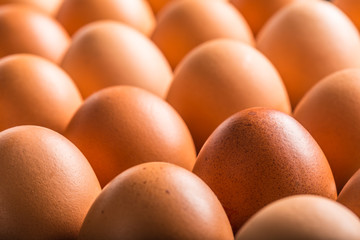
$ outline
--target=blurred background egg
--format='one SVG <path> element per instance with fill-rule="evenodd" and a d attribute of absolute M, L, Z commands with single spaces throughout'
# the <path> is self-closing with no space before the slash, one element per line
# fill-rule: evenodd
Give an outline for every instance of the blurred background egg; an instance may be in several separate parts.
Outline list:
<path fill-rule="evenodd" d="M 61 25 L 49 16 L 46 14 L 31 7 L 20 4 L 12 4 L 8 5 L 0 6 L 0 58 L 11 54 L 20 53 L 28 53 L 38 55 L 48 59 L 54 62 L 58 63 L 67 49 L 70 40 L 68 35 Z"/>
<path fill-rule="evenodd" d="M 262 239 L 277 240 L 283 239 L 302 240 L 325 240 L 329 239 L 336 240 L 356 240 L 360 239 L 360 221 L 352 212 L 334 201 L 319 196 L 301 195 L 299 196 L 294 196 L 282 199 L 270 204 L 261 210 L 248 221 L 236 236 L 236 240 Z"/>
<path fill-rule="evenodd" d="M 222 204 L 229 218 L 234 232 L 238 230 L 251 216 L 267 204 L 284 197 L 299 194 L 313 194 L 335 199 L 337 195 L 334 179 L 329 165 L 320 147 L 311 136 L 295 119 L 284 113 L 274 110 L 262 108 L 250 108 L 235 114 L 223 122 L 212 134 L 205 143 L 198 156 L 193 171 L 197 175 L 207 183 L 217 196 Z"/>
<path fill-rule="evenodd" d="M 278 73 L 271 63 L 259 52 L 250 46 L 238 41 L 227 39 L 217 39 L 205 43 L 199 46 L 186 56 L 178 66 L 174 75 L 174 79 L 167 95 L 167 100 L 179 113 L 183 117 L 191 132 L 198 152 L 202 145 L 219 124 L 236 112 L 251 107 L 267 107 L 276 109 L 288 113 L 292 112 L 287 93 L 282 81 Z"/>
<path fill-rule="evenodd" d="M 121 172 L 137 164 L 156 161 L 173 163 L 185 168 L 191 170 L 195 162 L 196 155 L 194 145 L 189 130 L 181 118 L 173 108 L 160 98 L 144 90 L 138 88 L 126 86 L 112 87 L 99 91 L 87 99 L 70 122 L 65 134 L 85 155 L 94 169 L 102 186 L 104 186 L 112 179 Z"/>
<path fill-rule="evenodd" d="M 316 83 L 326 76 L 336 71 L 347 68 L 360 66 L 360 40 L 358 31 L 349 18 L 331 3 L 325 1 L 315 0 L 313 1 L 296 1 L 288 5 L 278 12 L 266 23 L 257 36 L 257 48 L 266 55 L 275 66 L 279 72 L 284 82 L 290 97 L 291 103 L 294 108 L 306 92 Z"/>
<path fill-rule="evenodd" d="M 229 0 L 239 11 L 244 17 L 253 31 L 254 35 L 258 33 L 261 28 L 267 21 L 271 16 L 283 7 L 290 3 L 296 1 L 294 0 L 239 0 Z"/>
<path fill-rule="evenodd" d="M 50 15 L 54 15 L 58 9 L 63 0 L 0 0 L 0 5 L 15 3 L 25 4 L 29 6 L 33 7 L 42 11 Z"/>
<path fill-rule="evenodd" d="M 14 126 L 30 124 L 43 126 L 59 132 L 63 132 L 70 121 L 75 112 L 82 103 L 81 95 L 69 76 L 61 69 L 56 65 L 45 59 L 34 55 L 24 54 L 16 54 L 5 57 L 0 60 L 0 131 Z"/>
<path fill-rule="evenodd" d="M 360 69 L 348 69 L 334 73 L 322 80 L 311 89 L 304 97 L 294 111 L 294 116 L 310 133 L 318 143 L 324 152 L 329 162 L 333 172 L 338 191 L 340 191 L 344 185 L 350 178 L 360 167 L 360 73 Z"/>
<path fill-rule="evenodd" d="M 337 200 L 340 204 L 341 203 L 350 209 L 360 218 L 360 168 L 350 179 L 345 185 L 341 192 L 340 193 Z"/>
<path fill-rule="evenodd" d="M 100 192 L 101 188 L 93 170 L 84 156 L 73 144 L 64 137 L 53 131 L 42 127 L 32 126 L 19 126 L 0 132 L 0 239 L 36 239 L 40 240 L 53 239 L 77 239 L 81 225 L 91 205 Z"/>
<path fill-rule="evenodd" d="M 356 0 L 332 0 L 332 2 L 346 14 L 352 21 L 356 26 L 359 31 L 360 29 L 360 1 Z"/>
<path fill-rule="evenodd" d="M 84 98 L 103 88 L 115 85 L 131 85 L 146 89 L 164 98 L 172 79 L 172 71 L 166 59 L 157 47 L 148 39 L 137 31 L 123 24 L 112 21 L 98 21 L 90 24 L 81 29 L 73 38 L 71 45 L 64 58 L 61 64 L 62 68 L 69 74 L 77 85 L 81 93 Z"/>
<path fill-rule="evenodd" d="M 146 35 L 150 35 L 155 25 L 155 18 L 150 6 L 146 0 L 69 0 L 64 0 L 57 14 L 56 18 L 66 29 L 70 35 L 74 34 L 78 29 L 87 24 L 99 20 L 112 20 L 121 22 L 134 28 Z"/>
<path fill-rule="evenodd" d="M 81 228 L 79 239 L 161 239 L 186 240 L 232 240 L 233 236 L 229 222 L 219 201 L 209 187 L 195 175 L 184 169 L 168 163 L 159 163 L 153 162 L 138 165 L 122 173 L 106 186 L 92 206 Z"/>
<path fill-rule="evenodd" d="M 209 40 L 220 38 L 229 38 L 242 41 L 250 45 L 254 44 L 253 36 L 250 28 L 239 12 L 229 3 L 225 1 L 178 0 L 171 3 L 158 15 L 158 22 L 151 38 L 164 54 L 173 68 L 174 68 L 188 52 L 198 45 Z"/>

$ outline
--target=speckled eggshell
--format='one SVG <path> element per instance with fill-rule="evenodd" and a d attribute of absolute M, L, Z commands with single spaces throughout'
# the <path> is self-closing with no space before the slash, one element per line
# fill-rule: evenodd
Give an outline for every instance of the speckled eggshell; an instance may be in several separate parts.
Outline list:
<path fill-rule="evenodd" d="M 230 3 L 223 1 L 205 1 L 184 0 L 180 1 L 175 1 L 169 4 L 158 16 L 158 21 L 151 38 L 164 54 L 173 68 L 174 68 L 189 51 L 200 44 L 212 39 L 221 38 L 229 38 L 239 40 L 250 45 L 254 45 L 254 39 L 250 28 L 245 20 L 242 16 Z"/>
<path fill-rule="evenodd" d="M 77 85 L 83 97 L 85 98 L 97 91 L 106 87 L 117 85 L 129 85 L 139 87 L 152 92 L 164 98 L 173 77 L 172 71 L 166 59 L 157 47 L 147 38 L 135 30 L 123 24 L 112 21 L 98 21 L 90 24 L 81 29 L 73 37 L 72 43 L 61 64 L 62 68 L 69 74 Z"/>
<path fill-rule="evenodd" d="M 26 54 L 15 54 L 0 59 L 0 131 L 14 126 L 30 124 L 43 126 L 52 129 L 61 133 L 65 130 L 73 115 L 83 102 L 80 94 L 77 88 L 68 75 L 63 70 L 53 63 L 43 58 L 34 55 Z"/>
<path fill-rule="evenodd" d="M 98 177 L 102 186 L 104 186 L 112 179 L 121 172 L 135 165 L 146 162 L 158 161 L 163 162 L 171 162 L 187 169 L 191 171 L 196 159 L 195 148 L 189 131 L 184 122 L 175 110 L 168 104 L 158 97 L 144 90 L 138 88 L 126 86 L 117 86 L 108 88 L 100 91 L 88 98 L 72 119 L 65 133 L 66 136 L 82 151 L 89 161 Z"/>
<path fill-rule="evenodd" d="M 0 0 L 0 5 L 9 4 L 14 3 L 25 4 L 29 6 L 33 7 L 42 11 L 50 15 L 54 15 L 60 5 L 63 1 L 64 0 Z"/>
<path fill-rule="evenodd" d="M 28 53 L 38 55 L 48 59 L 54 62 L 58 63 L 69 46 L 70 39 L 67 33 L 59 23 L 46 14 L 31 7 L 19 4 L 13 4 L 9 5 L 0 6 L 0 58 L 11 54 L 20 53 Z"/>
<path fill-rule="evenodd" d="M 297 194 L 312 194 L 319 195 L 333 199 L 337 197 L 336 187 L 332 173 L 326 158 L 318 145 L 308 132 L 294 119 L 288 115 L 278 111 L 262 108 L 251 108 L 242 111 L 232 116 L 225 121 L 216 129 L 205 143 L 198 156 L 193 172 L 205 181 L 216 194 L 223 206 L 230 220 L 234 233 L 255 213 L 267 204 L 284 197 Z"/>
<path fill-rule="evenodd" d="M 270 62 L 259 52 L 250 46 L 238 41 L 227 39 L 217 39 L 205 43 L 199 46 L 186 56 L 178 66 L 174 75 L 174 79 L 172 83 L 167 96 L 167 100 L 179 113 L 183 117 L 191 132 L 198 152 L 206 140 L 219 124 L 234 113 L 249 107 L 267 107 L 276 109 L 288 113 L 292 112 L 287 93 L 283 83 L 277 71 Z"/>
<path fill-rule="evenodd" d="M 345 185 L 341 192 L 340 193 L 337 200 L 340 204 L 341 203 L 350 209 L 360 218 L 360 168 L 350 179 Z"/>
<path fill-rule="evenodd" d="M 0 239 L 31 239 L 38 240 L 59 239 L 76 240 L 78 235 L 81 225 L 91 205 L 100 192 L 101 188 L 93 170 L 84 156 L 73 144 L 64 137 L 53 131 L 42 127 L 32 126 L 19 126 L 0 132 Z"/>
<path fill-rule="evenodd" d="M 329 162 L 333 172 L 338 191 L 340 191 L 345 184 L 350 178 L 360 167 L 360 108 L 360 69 L 347 69 L 332 74 L 322 80 L 311 89 L 304 97 L 294 111 L 294 116 L 310 133 L 318 143 L 324 152 Z"/>
<path fill-rule="evenodd" d="M 294 108 L 306 92 L 314 85 L 324 77 L 334 72 L 351 67 L 360 67 L 360 40 L 358 31 L 354 25 L 347 16 L 332 4 L 326 1 L 315 0 L 313 1 L 297 1 L 288 5 L 278 12 L 266 23 L 257 36 L 257 48 L 266 55 L 278 70 L 284 82 L 290 97 L 291 103 Z"/>
<path fill-rule="evenodd" d="M 273 15 L 279 10 L 283 7 L 296 0 L 239 0 L 229 0 L 239 11 L 244 17 L 253 31 L 254 35 L 258 33 L 261 28 L 267 21 Z"/>
<path fill-rule="evenodd" d="M 237 234 L 235 240 L 242 240 L 256 239 L 279 240 L 288 239 L 295 240 L 348 240 L 356 240 L 360 239 L 360 222 L 356 215 L 341 205 L 331 200 L 319 196 L 303 195 L 298 195 L 282 199 L 268 205 L 251 218 Z"/>
<path fill-rule="evenodd" d="M 332 3 L 344 12 L 352 21 L 356 26 L 359 31 L 360 29 L 360 1 L 356 0 L 332 0 Z"/>
<path fill-rule="evenodd" d="M 112 240 L 119 239 L 127 240 L 142 239 L 205 240 L 232 240 L 233 236 L 229 222 L 219 201 L 209 187 L 195 175 L 184 169 L 168 163 L 158 163 L 154 162 L 139 165 L 125 171 L 108 184 L 93 204 L 81 228 L 79 240 L 104 239 Z"/>
<path fill-rule="evenodd" d="M 89 23 L 100 20 L 112 20 L 121 22 L 130 26 L 142 33 L 146 35 L 150 35 L 156 23 L 155 18 L 150 6 L 146 0 L 69 0 L 64 0 L 57 14 L 56 19 L 66 28 L 70 35 L 74 34 L 79 29 L 83 26 Z"/>

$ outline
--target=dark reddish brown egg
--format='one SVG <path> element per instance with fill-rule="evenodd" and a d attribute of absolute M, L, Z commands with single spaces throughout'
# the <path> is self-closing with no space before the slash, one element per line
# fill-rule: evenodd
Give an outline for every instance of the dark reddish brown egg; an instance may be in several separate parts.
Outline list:
<path fill-rule="evenodd" d="M 360 168 L 350 179 L 345 185 L 338 197 L 337 201 L 348 207 L 350 209 L 360 218 Z"/>
<path fill-rule="evenodd" d="M 223 206 L 230 220 L 234 233 L 255 213 L 267 204 L 284 197 L 299 194 L 313 194 L 335 199 L 337 195 L 334 179 L 329 165 L 325 156 L 318 145 L 308 132 L 294 119 L 288 115 L 278 111 L 261 108 L 251 108 L 242 111 L 227 119 L 216 129 L 205 143 L 198 156 L 193 172 L 205 181 L 216 194 Z"/>

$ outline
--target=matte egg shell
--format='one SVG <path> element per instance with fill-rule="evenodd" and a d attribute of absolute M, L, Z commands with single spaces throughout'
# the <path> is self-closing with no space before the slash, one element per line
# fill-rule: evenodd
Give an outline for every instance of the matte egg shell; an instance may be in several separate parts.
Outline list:
<path fill-rule="evenodd" d="M 72 35 L 83 26 L 89 23 L 100 20 L 112 20 L 121 22 L 130 26 L 146 35 L 150 35 L 155 25 L 155 18 L 150 6 L 147 1 L 143 0 L 68 0 L 64 0 L 57 14 L 56 18 L 66 29 L 70 35 Z"/>
<path fill-rule="evenodd" d="M 337 195 L 334 179 L 329 165 L 321 149 L 308 132 L 294 119 L 288 115 L 278 111 L 262 108 L 251 108 L 239 112 L 226 120 L 216 129 L 205 143 L 198 156 L 193 172 L 205 181 L 216 194 L 228 215 L 232 227 L 235 232 L 255 213 L 267 204 L 284 197 L 299 194 L 313 194 L 335 199 Z"/>
<path fill-rule="evenodd" d="M 292 112 L 287 93 L 283 83 L 277 71 L 269 61 L 259 52 L 250 46 L 238 41 L 227 39 L 217 39 L 205 43 L 199 46 L 186 56 L 178 66 L 174 75 L 174 79 L 168 93 L 167 100 L 179 113 L 183 118 L 187 124 L 192 134 L 198 152 L 203 144 L 217 126 L 227 118 L 238 111 L 251 107 L 267 107 L 276 109 L 288 113 Z"/>
<path fill-rule="evenodd" d="M 350 178 L 360 167 L 360 69 L 348 69 L 334 73 L 322 80 L 311 89 L 304 97 L 294 111 L 294 116 L 310 133 L 318 143 L 324 152 L 329 162 L 333 172 L 338 191 L 340 191 L 345 184 Z"/>
<path fill-rule="evenodd" d="M 58 8 L 63 1 L 64 0 L 0 0 L 0 5 L 7 4 L 16 3 L 25 4 L 29 6 L 33 7 L 42 11 L 50 15 L 54 15 L 58 9 Z"/>
<path fill-rule="evenodd" d="M 360 218 L 360 168 L 350 179 L 345 185 L 341 192 L 340 193 L 337 200 L 340 204 L 341 203 L 350 209 Z"/>
<path fill-rule="evenodd" d="M 209 187 L 195 175 L 184 169 L 168 163 L 159 163 L 154 162 L 138 165 L 122 173 L 106 186 L 92 206 L 81 228 L 79 240 L 84 239 L 89 240 L 94 239 L 121 239 L 125 240 L 144 239 L 200 240 L 232 240 L 233 236 L 229 222 L 219 201 Z"/>
<path fill-rule="evenodd" d="M 0 239 L 35 239 L 39 240 L 56 239 L 77 239 L 81 225 L 91 205 L 100 192 L 101 188 L 93 170 L 84 156 L 73 144 L 64 137 L 53 131 L 42 127 L 32 126 L 19 126 L 0 132 Z"/>
<path fill-rule="evenodd" d="M 158 97 L 144 90 L 138 88 L 126 86 L 112 87 L 99 91 L 87 99 L 72 119 L 65 133 L 65 135 L 82 151 L 89 161 L 98 177 L 102 186 L 104 186 L 117 175 L 128 168 L 141 163 L 157 161 L 164 162 L 171 162 L 187 169 L 191 170 L 196 160 L 195 149 L 190 133 L 184 122 L 174 109 L 164 101 Z"/>
<path fill-rule="evenodd" d="M 77 32 L 73 38 L 71 45 L 64 58 L 61 64 L 62 68 L 70 75 L 77 85 L 81 93 L 84 98 L 103 88 L 115 85 L 130 85 L 140 87 L 150 91 L 164 98 L 172 79 L 172 71 L 166 59 L 157 47 L 147 38 L 135 30 L 123 24 L 112 21 L 102 21 L 89 24 Z"/>
<path fill-rule="evenodd" d="M 174 68 L 188 52 L 198 45 L 209 40 L 220 38 L 229 38 L 239 40 L 254 46 L 253 36 L 249 26 L 241 15 L 231 4 L 224 1 L 204 1 L 184 0 L 182 1 L 175 1 L 169 4 L 158 16 L 158 20 L 157 25 L 151 38 L 164 54 L 173 68 Z"/>
<path fill-rule="evenodd" d="M 319 196 L 303 195 L 294 196 L 279 200 L 267 206 L 261 210 L 248 221 L 236 236 L 236 240 L 262 239 L 273 240 L 287 239 L 298 240 L 341 240 L 345 239 L 350 240 L 356 240 L 360 239 L 360 221 L 352 212 L 336 202 Z"/>
<path fill-rule="evenodd" d="M 314 85 L 324 77 L 339 70 L 352 67 L 360 67 L 360 39 L 359 34 L 356 28 L 349 18 L 331 3 L 324 1 L 317 0 L 315 1 L 297 1 L 288 5 L 274 15 L 266 24 L 259 33 L 257 37 L 257 48 L 266 55 L 275 66 L 279 72 L 284 82 L 290 97 L 291 103 L 294 108 L 306 92 Z"/>
<path fill-rule="evenodd" d="M 45 59 L 34 55 L 24 54 L 16 54 L 5 57 L 0 60 L 0 131 L 14 126 L 30 124 L 43 126 L 62 133 L 65 129 L 74 114 L 82 103 L 81 95 L 69 76 L 60 67 Z"/>
<path fill-rule="evenodd" d="M 333 5 L 334 4 L 344 12 L 352 21 L 356 26 L 359 31 L 360 29 L 360 1 L 356 0 L 332 0 Z"/>
<path fill-rule="evenodd" d="M 70 39 L 67 33 L 59 23 L 46 14 L 24 5 L 12 4 L 10 5 L 5 5 L 0 7 L 0 58 L 11 54 L 20 53 L 28 53 L 38 55 L 57 63 L 60 61 L 64 53 L 68 48 Z"/>

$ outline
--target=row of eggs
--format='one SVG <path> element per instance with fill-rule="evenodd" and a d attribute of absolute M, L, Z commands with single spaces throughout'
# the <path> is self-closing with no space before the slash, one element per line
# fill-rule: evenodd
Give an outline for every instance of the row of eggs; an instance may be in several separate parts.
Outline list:
<path fill-rule="evenodd" d="M 338 191 L 351 179 L 337 199 L 359 215 L 358 192 L 359 172 L 351 178 L 358 168 L 358 115 L 360 69 L 339 70 L 359 67 L 360 40 L 356 28 L 344 14 L 330 3 L 314 0 L 291 4 L 278 14 L 257 34 L 256 42 L 244 18 L 226 1 L 177 0 L 159 12 L 157 25 L 151 30 L 134 29 L 116 21 L 97 21 L 81 27 L 85 23 L 71 17 L 83 18 L 77 9 L 85 3 L 73 0 L 64 2 L 57 14 L 57 18 L 72 36 L 71 42 L 62 26 L 49 16 L 22 5 L 8 5 L 0 8 L 0 54 L 0 108 L 3 115 L 0 120 L 0 146 L 3 181 L 0 186 L 4 197 L 0 198 L 1 226 L 0 237 L 6 239 L 28 237 L 35 239 L 76 238 L 81 225 L 80 239 L 112 239 L 120 236 L 125 239 L 231 239 L 240 227 L 237 239 L 264 239 L 259 229 L 275 229 L 290 220 L 279 212 L 293 212 L 294 226 L 278 233 L 310 240 L 316 229 L 324 239 L 336 236 L 343 239 L 359 239 L 360 224 L 358 218 L 342 206 L 324 198 L 304 196 L 286 198 L 265 208 L 242 228 L 248 219 L 266 205 L 278 199 L 297 194 L 313 194 L 336 200 Z M 48 129 L 31 126 L 13 127 L 26 124 L 40 125 L 61 133 L 70 140 Z M 298 228 L 300 223 L 305 228 L 315 225 L 313 233 Z M 94 2 L 93 12 L 107 4 Z M 68 5 L 68 12 L 61 21 L 60 12 Z M 145 20 L 140 26 L 149 29 L 150 23 Z M 312 221 L 303 221 L 307 214 L 312 214 Z M 130 1 L 135 5 L 143 5 L 145 1 Z M 338 217 L 329 223 L 330 214 Z M 272 217 L 278 214 L 280 223 Z M 149 17 L 144 13 L 138 16 Z"/>

